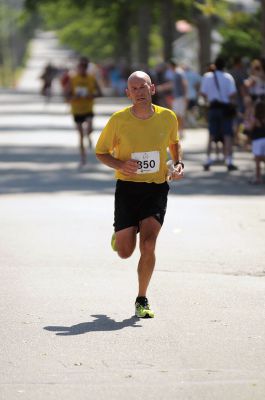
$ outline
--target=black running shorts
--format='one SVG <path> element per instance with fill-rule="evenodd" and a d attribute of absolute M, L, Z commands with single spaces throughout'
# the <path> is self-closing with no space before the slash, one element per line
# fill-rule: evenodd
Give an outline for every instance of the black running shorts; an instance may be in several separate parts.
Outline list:
<path fill-rule="evenodd" d="M 91 113 L 88 113 L 80 115 L 77 114 L 73 115 L 74 121 L 77 123 L 82 123 L 86 121 L 87 119 L 92 118 L 94 117 L 94 113 L 93 112 L 89 112 Z"/>
<path fill-rule="evenodd" d="M 119 231 L 126 228 L 135 226 L 139 229 L 139 222 L 144 219 L 152 216 L 162 225 L 163 224 L 167 205 L 167 197 L 169 189 L 169 186 L 167 182 L 161 184 L 138 182 L 133 182 L 117 180 L 116 186 L 115 197 L 114 224 L 115 232 Z"/>

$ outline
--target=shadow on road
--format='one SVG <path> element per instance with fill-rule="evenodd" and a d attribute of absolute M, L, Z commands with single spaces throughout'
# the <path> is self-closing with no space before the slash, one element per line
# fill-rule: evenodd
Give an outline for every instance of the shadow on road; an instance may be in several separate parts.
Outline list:
<path fill-rule="evenodd" d="M 115 186 L 114 171 L 99 163 L 93 151 L 88 152 L 88 164 L 83 170 L 78 170 L 79 157 L 77 148 L 71 147 L 26 145 L 14 146 L 3 145 L 0 149 L 0 195 L 13 194 L 72 192 L 81 192 L 85 194 L 97 193 L 106 194 L 113 194 Z M 242 195 L 249 196 L 265 194 L 265 185 L 255 186 L 249 185 L 247 181 L 247 171 L 240 170 L 233 173 L 227 173 L 225 166 L 217 166 L 207 173 L 198 168 L 200 153 L 186 151 L 185 178 L 181 181 L 172 183 L 170 194 L 179 196 L 188 195 L 235 196 Z"/>
<path fill-rule="evenodd" d="M 0 150 L 0 159 L 4 164 L 6 168 L 0 168 L 1 172 L 0 177 L 0 195 L 10 194 L 43 193 L 71 192 L 94 193 L 108 194 L 113 193 L 115 188 L 114 171 L 105 167 L 97 161 L 95 154 L 91 150 L 88 154 L 88 164 L 82 169 L 78 169 L 79 160 L 78 149 L 44 146 L 10 146 L 12 147 L 4 146 Z"/>
<path fill-rule="evenodd" d="M 34 125 L 21 123 L 20 117 L 26 114 L 16 107 L 17 102 L 35 104 L 40 103 L 40 96 L 19 92 L 10 92 L 10 102 L 14 107 L 9 109 L 10 124 L 3 121 L 0 125 L 0 139 L 3 132 L 4 139 L 0 147 L 0 195 L 12 194 L 74 192 L 80 192 L 84 194 L 98 193 L 105 194 L 113 193 L 115 185 L 114 172 L 98 162 L 93 151 L 88 153 L 88 164 L 84 170 L 78 170 L 79 157 L 77 143 L 75 147 L 71 141 L 67 146 L 64 140 L 68 140 L 68 136 L 61 136 L 61 134 L 71 135 L 76 134 L 74 127 L 57 118 L 61 114 L 59 110 L 54 111 L 42 110 L 39 115 L 46 115 L 45 123 L 40 122 Z M 249 156 L 243 152 L 239 154 L 240 170 L 228 174 L 224 165 L 216 166 L 208 172 L 203 171 L 202 165 L 204 149 L 202 143 L 202 148 L 195 149 L 191 146 L 185 150 L 185 177 L 182 181 L 171 183 L 171 194 L 180 196 L 187 195 L 236 196 L 240 195 L 249 196 L 265 194 L 265 185 L 255 186 L 249 185 L 247 181 L 250 177 Z M 94 138 L 99 134 L 104 122 L 100 117 L 105 115 L 103 106 L 96 118 Z M 55 138 L 55 145 L 42 143 L 47 134 L 53 135 L 47 137 Z M 0 105 L 8 103 L 9 99 L 4 96 L 0 96 Z M 23 139 L 20 143 L 11 143 L 21 134 Z M 108 104 L 109 99 L 102 99 L 99 104 Z M 30 114 L 36 114 L 33 110 L 28 116 L 30 122 Z M 63 99 L 57 98 L 59 104 Z M 3 110 L 3 114 L 9 110 Z"/>
<path fill-rule="evenodd" d="M 50 110 L 46 109 L 48 110 L 24 111 L 16 112 L 16 116 L 19 117 L 23 117 L 42 116 L 46 116 L 50 117 L 51 116 L 56 117 L 69 116 L 69 112 L 65 110 Z M 8 110 L 10 111 L 1 111 L 0 109 L 0 116 L 13 116 L 15 112 Z M 105 112 L 100 112 L 100 117 L 110 117 L 109 113 Z M 9 127 L 1 127 L 1 130 L 9 129 Z M 12 129 L 15 130 L 15 127 Z M 102 126 L 103 130 L 104 126 Z M 45 128 L 46 130 L 46 125 Z"/>
<path fill-rule="evenodd" d="M 119 322 L 105 315 L 99 314 L 94 315 L 90 316 L 96 319 L 95 320 L 74 325 L 69 327 L 57 326 L 49 326 L 42 328 L 51 332 L 57 332 L 56 335 L 59 336 L 66 336 L 79 335 L 91 332 L 112 331 L 120 330 L 129 327 L 134 327 L 138 328 L 143 326 L 141 325 L 135 325 L 140 319 L 132 315 L 132 317 Z"/>

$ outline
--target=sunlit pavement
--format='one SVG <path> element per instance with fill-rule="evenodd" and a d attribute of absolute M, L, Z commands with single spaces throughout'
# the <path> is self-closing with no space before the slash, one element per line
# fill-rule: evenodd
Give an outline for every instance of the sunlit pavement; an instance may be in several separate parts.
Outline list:
<path fill-rule="evenodd" d="M 139 251 L 130 260 L 119 260 L 109 245 L 112 232 L 114 181 L 112 172 L 97 162 L 93 152 L 89 150 L 87 167 L 81 172 L 78 167 L 77 135 L 67 106 L 57 94 L 47 105 L 39 95 L 37 81 L 29 87 L 24 83 L 16 92 L 2 91 L 0 95 L 0 242 L 1 294 L 0 397 L 4 400 L 82 399 L 211 400 L 263 400 L 265 391 L 264 264 L 264 188 L 247 184 L 254 168 L 250 152 L 235 150 L 235 161 L 240 170 L 228 173 L 223 165 L 214 166 L 210 172 L 204 172 L 202 166 L 207 136 L 206 129 L 187 130 L 183 142 L 185 166 L 185 180 L 171 185 L 167 216 L 157 244 L 157 264 L 148 296 L 157 316 L 152 320 L 139 320 L 133 317 L 137 283 L 136 269 Z M 99 99 L 96 104 L 93 143 L 112 112 L 124 106 L 125 99 Z"/>

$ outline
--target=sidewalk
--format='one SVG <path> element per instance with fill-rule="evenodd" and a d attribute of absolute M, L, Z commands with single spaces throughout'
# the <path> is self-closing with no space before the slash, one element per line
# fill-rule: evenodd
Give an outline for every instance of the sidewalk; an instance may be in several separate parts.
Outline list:
<path fill-rule="evenodd" d="M 133 315 L 137 281 L 138 249 L 130 260 L 120 260 L 108 244 L 112 233 L 114 181 L 112 172 L 97 162 L 91 151 L 87 170 L 81 173 L 78 169 L 77 135 L 67 106 L 57 97 L 46 105 L 38 93 L 38 81 L 28 87 L 24 78 L 20 91 L 0 94 L 0 272 L 1 314 L 0 337 L 0 398 L 4 400 L 81 400 L 85 399 L 110 400 L 264 400 L 265 389 L 264 266 L 264 188 L 250 186 L 247 182 L 252 166 L 252 156 L 245 152 L 235 152 L 239 170 L 229 174 L 223 166 L 217 166 L 207 173 L 202 170 L 207 133 L 204 129 L 188 130 L 184 141 L 185 179 L 171 186 L 166 220 L 157 244 L 157 264 L 150 290 L 150 299 L 157 316 L 152 320 L 137 320 Z M 111 113 L 121 107 L 120 101 L 101 99 L 96 106 L 94 143 Z M 42 63 L 51 55 L 48 46 Z"/>

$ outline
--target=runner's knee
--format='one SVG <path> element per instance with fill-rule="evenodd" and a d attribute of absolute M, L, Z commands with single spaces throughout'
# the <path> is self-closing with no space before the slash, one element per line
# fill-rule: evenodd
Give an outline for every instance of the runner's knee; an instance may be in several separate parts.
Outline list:
<path fill-rule="evenodd" d="M 145 238 L 141 240 L 140 245 L 140 250 L 141 254 L 149 254 L 154 253 L 155 250 L 156 238 L 155 238 L 152 236 Z"/>
<path fill-rule="evenodd" d="M 122 248 L 117 250 L 119 257 L 123 259 L 129 258 L 132 254 L 134 250 L 134 247 L 133 249 L 129 248 Z"/>

